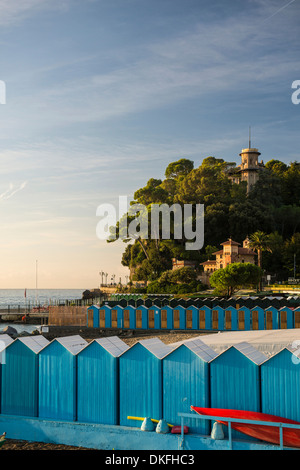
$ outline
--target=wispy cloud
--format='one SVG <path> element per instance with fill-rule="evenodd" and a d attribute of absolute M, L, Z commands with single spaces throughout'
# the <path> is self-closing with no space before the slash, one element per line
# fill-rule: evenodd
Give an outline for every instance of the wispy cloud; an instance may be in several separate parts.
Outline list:
<path fill-rule="evenodd" d="M 0 201 L 6 200 L 9 199 L 17 193 L 25 188 L 27 181 L 24 181 L 22 184 L 17 187 L 15 187 L 11 182 L 8 189 L 1 194 L 0 195 Z"/>
<path fill-rule="evenodd" d="M 71 0 L 51 0 L 49 3 L 49 0 L 0 0 L 0 25 L 4 26 L 8 24 L 8 26 L 25 18 L 44 8 L 51 9 L 63 9 L 67 8 Z"/>

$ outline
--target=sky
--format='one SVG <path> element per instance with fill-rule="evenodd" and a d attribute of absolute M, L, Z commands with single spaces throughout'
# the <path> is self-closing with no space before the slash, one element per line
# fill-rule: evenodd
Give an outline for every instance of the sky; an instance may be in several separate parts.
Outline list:
<path fill-rule="evenodd" d="M 124 282 L 129 270 L 120 264 L 125 245 L 121 240 L 111 244 L 97 238 L 97 207 L 110 203 L 118 208 L 119 196 L 133 197 L 135 191 L 146 184 L 150 177 L 163 179 L 168 164 L 181 158 L 193 159 L 195 168 L 209 155 L 239 164 L 241 149 L 248 147 L 248 130 L 251 125 L 252 146 L 258 148 L 265 163 L 274 158 L 289 163 L 299 159 L 299 138 L 300 106 L 292 103 L 292 83 L 300 78 L 300 0 L 0 0 L 0 80 L 5 86 L 5 100 L 0 103 L 0 214 L 1 218 L 0 253 L 0 288 L 36 288 L 36 266 L 38 266 L 38 288 L 95 288 L 99 286 L 101 270 Z"/>

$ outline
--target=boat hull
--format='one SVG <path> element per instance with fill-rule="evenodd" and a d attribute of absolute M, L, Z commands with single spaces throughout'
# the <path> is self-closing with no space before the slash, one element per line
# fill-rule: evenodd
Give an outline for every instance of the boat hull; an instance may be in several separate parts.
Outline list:
<path fill-rule="evenodd" d="M 204 408 L 191 406 L 191 409 L 199 414 L 204 415 L 212 416 L 220 418 L 244 419 L 247 420 L 271 422 L 300 425 L 300 423 L 296 421 L 268 414 L 258 412 L 242 410 L 223 409 L 215 408 Z M 276 426 L 272 426 L 247 423 L 237 423 L 231 422 L 231 428 L 254 438 L 278 445 L 280 444 L 280 428 Z M 300 429 L 283 428 L 283 445 L 289 447 L 300 447 Z M 218 420 L 217 421 L 227 426 L 229 422 Z"/>

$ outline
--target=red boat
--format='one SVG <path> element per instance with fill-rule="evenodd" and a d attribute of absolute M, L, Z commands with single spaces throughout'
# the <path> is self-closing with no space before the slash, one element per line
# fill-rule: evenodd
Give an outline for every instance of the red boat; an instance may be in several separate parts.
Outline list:
<path fill-rule="evenodd" d="M 191 406 L 191 410 L 193 410 L 199 414 L 223 418 L 241 419 L 288 424 L 294 424 L 300 426 L 300 422 L 273 415 L 258 412 L 242 410 L 223 409 L 215 408 L 204 408 Z M 231 428 L 250 436 L 264 441 L 279 445 L 280 443 L 280 428 L 277 426 L 271 426 L 260 424 L 240 423 L 231 422 Z M 283 445 L 289 447 L 300 447 L 300 429 L 287 428 L 283 428 Z M 227 421 L 216 420 L 224 425 L 228 425 Z"/>

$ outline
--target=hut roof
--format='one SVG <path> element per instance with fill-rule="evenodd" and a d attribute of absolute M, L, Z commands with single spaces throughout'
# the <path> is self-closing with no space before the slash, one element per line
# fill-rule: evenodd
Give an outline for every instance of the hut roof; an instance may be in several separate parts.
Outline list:
<path fill-rule="evenodd" d="M 7 334 L 1 334 L 0 337 L 0 352 L 4 350 L 7 346 L 14 342 L 14 340 Z"/>
<path fill-rule="evenodd" d="M 129 346 L 118 337 L 116 336 L 111 336 L 113 337 L 102 338 L 96 339 L 95 342 L 96 342 L 109 352 L 109 353 L 115 357 L 119 356 L 129 349 Z"/>
<path fill-rule="evenodd" d="M 61 337 L 54 340 L 58 342 L 63 346 L 70 352 L 75 355 L 88 344 L 81 336 L 77 335 L 72 335 L 74 336 Z"/>
<path fill-rule="evenodd" d="M 164 343 L 158 338 L 150 338 L 152 339 L 142 340 L 138 342 L 157 357 L 161 359 L 168 354 L 174 349 L 168 345 Z"/>
<path fill-rule="evenodd" d="M 182 344 L 189 348 L 192 351 L 198 356 L 202 359 L 207 362 L 209 362 L 219 355 L 211 348 L 200 339 L 195 339 L 191 340 L 182 342 Z"/>
<path fill-rule="evenodd" d="M 49 341 L 42 335 L 38 335 L 40 336 L 32 336 L 34 337 L 29 336 L 17 338 L 16 342 L 17 341 L 20 341 L 34 352 L 39 353 L 41 349 L 42 349 L 49 344 Z"/>

